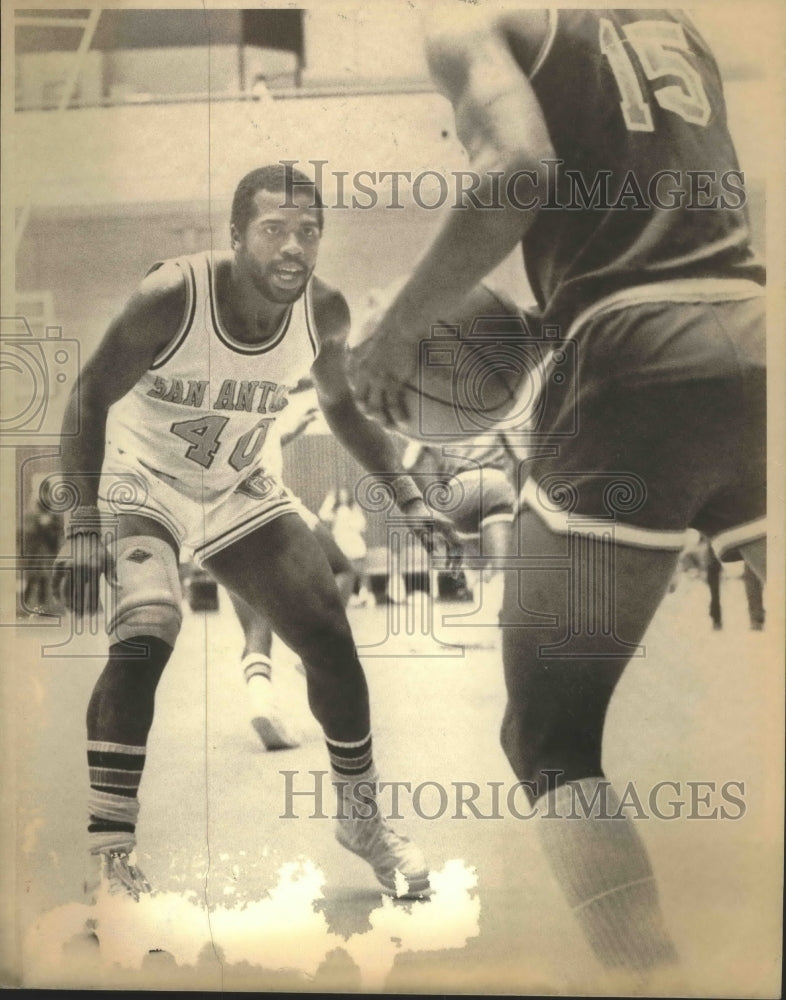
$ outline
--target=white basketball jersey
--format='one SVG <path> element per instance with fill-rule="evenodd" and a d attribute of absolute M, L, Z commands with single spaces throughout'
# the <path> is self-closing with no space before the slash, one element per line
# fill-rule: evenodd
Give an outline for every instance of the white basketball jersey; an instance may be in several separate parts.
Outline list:
<path fill-rule="evenodd" d="M 263 344 L 256 345 L 235 341 L 222 325 L 217 306 L 215 274 L 219 262 L 230 257 L 206 252 L 174 260 L 185 275 L 188 291 L 186 312 L 180 329 L 136 385 L 110 408 L 107 425 L 107 445 L 121 455 L 126 454 L 174 488 L 201 502 L 219 499 L 265 463 L 265 440 L 287 404 L 289 391 L 308 373 L 319 348 L 312 306 L 312 281 L 308 283 L 304 294 L 288 309 L 277 332 Z"/>

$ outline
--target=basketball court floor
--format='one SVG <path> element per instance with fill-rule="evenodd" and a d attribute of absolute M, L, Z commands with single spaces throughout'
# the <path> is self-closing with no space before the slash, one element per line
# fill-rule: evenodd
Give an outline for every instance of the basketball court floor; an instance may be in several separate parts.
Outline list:
<path fill-rule="evenodd" d="M 137 904 L 116 898 L 100 901 L 101 949 L 73 936 L 88 913 L 80 901 L 86 807 L 84 708 L 102 663 L 102 635 L 67 638 L 64 629 L 22 628 L 16 670 L 16 776 L 19 938 L 26 986 L 309 991 L 600 993 L 616 990 L 590 953 L 541 858 L 534 824 L 516 787 L 497 738 L 504 703 L 499 636 L 493 627 L 445 625 L 442 616 L 467 613 L 471 605 L 435 603 L 436 635 L 467 648 L 447 650 L 423 632 L 420 614 L 394 621 L 406 609 L 366 607 L 349 610 L 370 684 L 377 763 L 383 780 L 400 782 L 396 825 L 419 842 L 431 861 L 435 893 L 426 903 L 382 900 L 370 869 L 333 840 L 330 799 L 326 758 L 317 727 L 306 711 L 304 680 L 284 650 L 278 681 L 305 730 L 301 747 L 267 754 L 251 727 L 239 659 L 242 635 L 224 593 L 217 613 L 186 613 L 179 644 L 161 682 L 141 793 L 137 859 L 157 893 Z M 769 633 L 749 631 L 742 582 L 733 575 L 724 581 L 724 631 L 711 631 L 705 584 L 687 577 L 667 596 L 645 639 L 645 655 L 631 663 L 614 697 L 607 725 L 606 771 L 621 793 L 631 780 L 644 810 L 638 821 L 659 877 L 664 907 L 684 961 L 675 994 L 755 997 L 777 993 L 782 873 L 778 834 L 782 780 L 780 679 L 766 654 Z M 315 781 L 324 781 L 321 815 L 315 797 Z M 397 812 L 389 796 L 381 800 L 389 815 Z"/>

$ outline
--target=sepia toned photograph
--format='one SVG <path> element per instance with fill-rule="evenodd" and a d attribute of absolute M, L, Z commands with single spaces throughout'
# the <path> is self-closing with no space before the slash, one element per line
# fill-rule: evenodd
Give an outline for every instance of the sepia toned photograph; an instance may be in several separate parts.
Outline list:
<path fill-rule="evenodd" d="M 786 13 L 776 1 L 684 9 L 542 8 L 469 0 L 238 7 L 237 3 L 66 7 L 50 1 L 2 8 L 2 281 L 0 309 L 0 726 L 0 986 L 22 989 L 772 998 L 781 996 L 784 810 L 784 64 Z"/>

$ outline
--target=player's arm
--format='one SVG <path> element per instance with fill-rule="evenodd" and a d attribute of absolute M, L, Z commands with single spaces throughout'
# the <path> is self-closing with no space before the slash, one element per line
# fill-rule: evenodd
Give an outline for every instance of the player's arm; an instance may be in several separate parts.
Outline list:
<path fill-rule="evenodd" d="M 389 426 L 408 416 L 408 407 L 399 387 L 412 380 L 418 365 L 418 344 L 444 309 L 450 309 L 510 252 L 532 224 L 546 194 L 548 162 L 555 154 L 537 97 L 510 48 L 512 34 L 532 47 L 535 12 L 516 12 L 516 20 L 495 18 L 474 9 L 463 11 L 459 20 L 431 34 L 427 43 L 428 64 L 436 84 L 453 105 L 458 136 L 466 148 L 479 183 L 475 193 L 478 201 L 450 211 L 445 224 L 389 305 L 364 323 L 350 357 L 350 376 L 362 409 Z"/>
<path fill-rule="evenodd" d="M 408 416 L 408 408 L 400 387 L 413 379 L 418 363 L 418 344 L 444 309 L 449 309 L 509 254 L 532 224 L 544 199 L 547 186 L 547 161 L 556 157 L 537 97 L 511 50 L 512 31 L 517 31 L 519 43 L 531 30 L 530 14 L 516 12 L 517 26 L 474 9 L 463 11 L 460 21 L 429 35 L 426 54 L 435 83 L 453 105 L 458 136 L 466 148 L 479 183 L 475 193 L 479 202 L 449 211 L 445 224 L 387 308 L 366 321 L 350 354 L 350 376 L 362 409 L 390 427 Z M 495 203 L 499 208 L 482 208 Z"/>
<path fill-rule="evenodd" d="M 179 267 L 170 264 L 163 266 L 146 277 L 120 313 L 111 323 L 96 351 L 84 366 L 70 395 L 64 426 L 75 425 L 79 428 L 77 435 L 63 435 L 61 439 L 62 473 L 79 491 L 80 505 L 94 505 L 97 497 L 98 477 L 103 463 L 107 415 L 111 406 L 128 392 L 151 366 L 155 358 L 171 340 L 182 322 L 186 305 L 186 288 L 183 274 Z"/>
<path fill-rule="evenodd" d="M 439 464 L 437 460 L 437 451 L 435 447 L 428 446 L 418 441 L 409 441 L 402 455 L 401 461 L 404 468 L 422 490 L 435 483 L 439 473 Z"/>
<path fill-rule="evenodd" d="M 457 135 L 469 155 L 471 167 L 480 180 L 476 193 L 478 202 L 450 212 L 445 225 L 426 252 L 394 302 L 391 313 L 400 313 L 404 330 L 421 317 L 430 321 L 442 308 L 453 304 L 507 256 L 532 224 L 545 194 L 547 168 L 544 162 L 556 156 L 537 97 L 511 49 L 511 22 L 473 10 L 449 27 L 438 26 L 427 38 L 426 51 L 430 71 L 436 86 L 453 105 Z M 489 209 L 478 206 L 501 203 L 502 209 Z M 518 18 L 524 31 L 528 21 Z M 531 208 L 519 207 L 533 203 Z"/>
<path fill-rule="evenodd" d="M 398 507 L 409 516 L 434 523 L 448 545 L 454 541 L 454 530 L 444 519 L 436 518 L 424 502 L 420 489 L 401 463 L 394 437 L 377 423 L 367 418 L 358 408 L 346 375 L 346 342 L 350 328 L 350 312 L 342 294 L 315 279 L 314 310 L 320 344 L 319 352 L 312 369 L 321 408 L 332 431 L 347 450 L 370 472 L 379 475 L 392 485 Z M 422 524 L 421 539 L 428 543 L 428 532 Z"/>
<path fill-rule="evenodd" d="M 314 311 L 320 345 L 312 370 L 320 405 L 330 429 L 346 449 L 368 472 L 406 477 L 393 437 L 376 423 L 364 416 L 358 408 L 348 381 L 345 368 L 345 347 L 350 328 L 350 312 L 342 294 L 314 278 Z M 403 500 L 403 506 L 422 500 L 420 492 L 416 490 L 410 500 Z"/>
<path fill-rule="evenodd" d="M 174 265 L 164 265 L 145 279 L 117 318 L 113 320 L 96 351 L 83 368 L 69 398 L 64 426 L 78 426 L 78 434 L 61 436 L 61 468 L 64 481 L 74 488 L 79 506 L 72 513 L 67 530 L 65 548 L 56 561 L 53 572 L 53 588 L 78 615 L 95 613 L 98 606 L 98 589 L 105 558 L 94 511 L 104 454 L 107 416 L 110 406 L 125 395 L 151 366 L 155 358 L 174 336 L 183 320 L 187 297 L 185 282 L 181 270 Z"/>

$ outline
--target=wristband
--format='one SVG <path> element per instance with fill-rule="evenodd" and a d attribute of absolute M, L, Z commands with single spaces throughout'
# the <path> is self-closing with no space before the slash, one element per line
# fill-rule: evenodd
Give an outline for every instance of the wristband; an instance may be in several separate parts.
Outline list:
<path fill-rule="evenodd" d="M 101 521 L 101 517 L 99 509 L 96 505 L 80 505 L 69 513 L 66 516 L 64 523 L 64 532 L 66 539 L 72 537 L 74 533 L 85 529 L 90 530 L 100 529 Z"/>
<path fill-rule="evenodd" d="M 392 486 L 394 491 L 396 504 L 400 508 L 412 500 L 422 500 L 422 494 L 412 477 L 406 474 L 402 474 L 395 477 L 392 481 Z"/>

